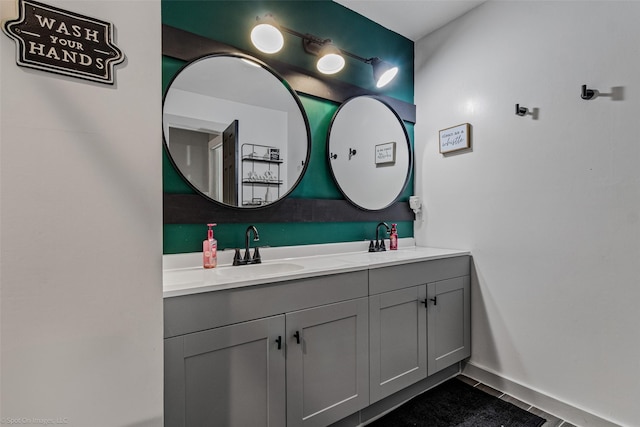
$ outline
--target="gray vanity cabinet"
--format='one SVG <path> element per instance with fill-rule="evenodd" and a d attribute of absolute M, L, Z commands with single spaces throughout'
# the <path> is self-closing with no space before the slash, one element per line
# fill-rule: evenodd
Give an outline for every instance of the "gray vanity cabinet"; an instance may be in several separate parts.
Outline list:
<path fill-rule="evenodd" d="M 427 284 L 427 302 L 428 308 L 427 312 L 428 362 L 428 375 L 431 375 L 471 355 L 470 325 L 470 276 L 464 276 L 435 282 Z"/>
<path fill-rule="evenodd" d="M 362 270 L 352 272 L 165 298 L 164 302 L 165 368 L 165 427 L 257 427 L 326 426 L 367 406 L 369 402 L 368 369 L 368 271 Z M 301 340 L 297 344 L 296 331 Z"/>
<path fill-rule="evenodd" d="M 164 298 L 165 372 L 165 426 L 170 427 L 324 427 L 362 411 L 369 416 L 378 408 L 388 408 L 382 399 L 423 380 L 429 376 L 450 367 L 470 355 L 470 256 L 458 256 L 327 275 Z"/>
<path fill-rule="evenodd" d="M 309 309 L 286 314 L 287 348 L 287 426 L 327 426 L 369 405 L 368 322 L 368 302 L 367 297 Z"/>
<path fill-rule="evenodd" d="M 371 403 L 375 402 L 470 356 L 470 261 L 468 256 L 457 257 L 371 269 L 369 277 L 370 305 L 370 385 Z"/>
<path fill-rule="evenodd" d="M 370 375 L 370 392 L 371 404 L 400 390 L 426 377 L 427 373 L 427 333 L 426 310 L 422 303 L 426 298 L 426 286 L 415 286 L 371 296 L 369 304 L 370 314 L 370 362 L 371 366 Z"/>
<path fill-rule="evenodd" d="M 285 397 L 285 360 L 284 345 L 279 346 L 274 337 L 284 337 L 285 317 L 282 315 L 165 339 L 165 425 L 172 426 L 280 427 L 285 425 L 286 408 Z"/>

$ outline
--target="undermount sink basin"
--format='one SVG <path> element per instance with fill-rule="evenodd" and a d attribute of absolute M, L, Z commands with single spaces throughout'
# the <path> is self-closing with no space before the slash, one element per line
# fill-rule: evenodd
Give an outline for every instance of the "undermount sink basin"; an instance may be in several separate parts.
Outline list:
<path fill-rule="evenodd" d="M 283 263 L 278 262 L 274 263 L 270 263 L 240 266 L 222 266 L 212 269 L 205 269 L 201 267 L 172 270 L 163 272 L 163 279 L 165 286 L 169 286 L 192 283 L 214 284 L 220 282 L 235 281 L 247 281 L 262 277 L 270 277 L 295 272 L 304 269 L 303 265 L 287 262 Z"/>
<path fill-rule="evenodd" d="M 220 268 L 217 270 L 217 274 L 226 278 L 247 278 L 247 279 L 258 276 L 283 274 L 301 270 L 305 267 L 301 265 L 293 263 L 268 263 L 264 264 L 257 264 L 240 266 L 226 267 Z"/>

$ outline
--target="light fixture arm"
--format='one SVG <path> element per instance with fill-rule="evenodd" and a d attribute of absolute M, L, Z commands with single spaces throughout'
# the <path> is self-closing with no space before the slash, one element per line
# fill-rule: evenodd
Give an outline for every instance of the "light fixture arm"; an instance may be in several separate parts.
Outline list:
<path fill-rule="evenodd" d="M 313 55 L 318 56 L 320 51 L 324 45 L 331 43 L 331 39 L 321 39 L 317 37 L 310 34 L 306 34 L 302 36 L 302 41 L 303 47 L 306 53 Z"/>
<path fill-rule="evenodd" d="M 302 39 L 304 48 L 307 53 L 317 55 L 321 47 L 326 44 L 333 41 L 330 39 L 324 39 L 309 33 L 301 33 L 285 26 L 279 25 L 280 30 L 284 32 Z M 369 58 L 365 58 L 340 48 L 338 49 L 341 53 L 352 58 L 367 64 L 371 64 L 374 60 L 379 59 L 375 57 Z M 311 45 L 316 45 L 316 47 L 311 47 Z"/>
<path fill-rule="evenodd" d="M 312 34 L 306 33 L 301 33 L 294 30 L 290 28 L 279 25 L 279 29 L 284 32 L 302 39 L 304 45 L 312 43 L 320 47 L 326 43 L 332 42 L 330 39 L 323 39 Z M 316 54 L 316 52 L 308 52 L 311 53 Z"/>
<path fill-rule="evenodd" d="M 344 50 L 343 49 L 339 49 L 343 54 L 352 58 L 360 61 L 367 64 L 371 64 L 377 58 L 371 57 L 373 58 L 365 58 L 352 53 Z"/>
<path fill-rule="evenodd" d="M 300 33 L 294 30 L 280 25 L 279 29 L 280 28 L 283 31 L 287 33 L 298 37 L 302 39 L 308 38 L 311 37 L 316 37 L 309 34 L 306 34 Z"/>

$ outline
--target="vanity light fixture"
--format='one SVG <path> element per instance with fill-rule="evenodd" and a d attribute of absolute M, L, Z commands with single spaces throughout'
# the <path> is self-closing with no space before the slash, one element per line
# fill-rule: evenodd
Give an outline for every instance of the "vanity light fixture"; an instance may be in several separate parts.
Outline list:
<path fill-rule="evenodd" d="M 278 24 L 270 13 L 264 16 L 256 18 L 257 22 L 251 33 L 251 41 L 257 49 L 264 53 L 271 54 L 279 52 L 284 45 L 283 31 L 302 39 L 304 49 L 306 53 L 318 56 L 316 67 L 322 74 L 335 74 L 344 68 L 346 56 L 371 65 L 373 69 L 373 76 L 377 88 L 382 88 L 394 79 L 400 69 L 377 57 L 365 58 L 339 48 L 332 43 L 331 39 L 323 39 L 308 33 L 304 34 Z"/>

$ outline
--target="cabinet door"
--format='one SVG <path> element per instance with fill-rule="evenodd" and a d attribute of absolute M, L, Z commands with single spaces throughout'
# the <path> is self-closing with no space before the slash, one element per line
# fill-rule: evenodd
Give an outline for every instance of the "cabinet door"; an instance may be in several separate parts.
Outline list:
<path fill-rule="evenodd" d="M 369 402 L 368 329 L 368 298 L 362 298 L 286 314 L 287 344 L 287 426 L 326 426 L 347 416 L 367 406 Z"/>
<path fill-rule="evenodd" d="M 172 338 L 165 340 L 165 425 L 194 427 L 215 426 L 235 427 L 258 426 L 280 427 L 285 425 L 286 414 L 285 393 L 284 315 L 252 321 Z M 280 347 L 276 341 L 279 336 L 283 340 Z"/>
<path fill-rule="evenodd" d="M 428 357 L 428 375 L 431 375 L 471 355 L 470 340 L 470 283 L 469 276 L 450 279 L 427 284 L 427 295 L 428 311 L 427 315 Z"/>
<path fill-rule="evenodd" d="M 371 296 L 369 302 L 370 308 L 370 399 L 372 403 L 392 394 L 426 377 L 427 373 L 427 351 L 426 312 L 424 302 L 426 298 L 426 286 L 422 285 Z"/>

